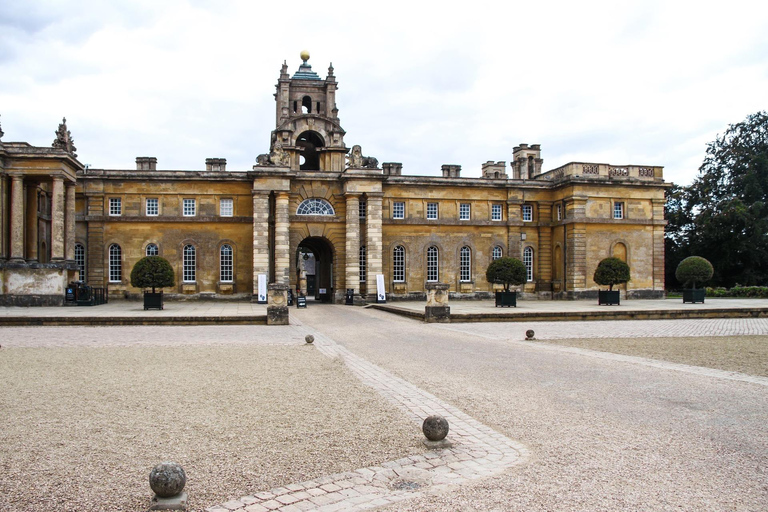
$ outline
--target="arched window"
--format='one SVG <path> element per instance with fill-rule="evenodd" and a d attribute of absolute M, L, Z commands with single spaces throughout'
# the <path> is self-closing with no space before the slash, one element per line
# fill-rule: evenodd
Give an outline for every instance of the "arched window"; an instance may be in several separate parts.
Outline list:
<path fill-rule="evenodd" d="M 308 198 L 301 203 L 297 209 L 297 215 L 329 215 L 331 216 L 335 214 L 333 207 L 327 200 L 318 198 Z"/>
<path fill-rule="evenodd" d="M 109 261 L 109 282 L 118 283 L 122 281 L 122 265 L 121 256 L 122 252 L 120 246 L 116 244 L 111 244 L 108 251 Z"/>
<path fill-rule="evenodd" d="M 158 256 L 159 254 L 159 248 L 157 244 L 151 243 L 146 246 L 145 251 L 145 255 L 148 256 Z"/>
<path fill-rule="evenodd" d="M 427 282 L 437 282 L 439 278 L 439 255 L 437 247 L 431 245 L 427 250 Z"/>
<path fill-rule="evenodd" d="M 231 246 L 227 244 L 223 244 L 220 249 L 220 282 L 233 282 L 233 250 Z"/>
<path fill-rule="evenodd" d="M 394 248 L 393 255 L 393 282 L 405 282 L 405 250 L 403 246 L 399 245 Z"/>
<path fill-rule="evenodd" d="M 471 250 L 469 247 L 465 246 L 460 249 L 460 281 L 467 282 L 471 281 Z"/>
<path fill-rule="evenodd" d="M 532 247 L 526 247 L 523 252 L 523 262 L 526 268 L 526 280 L 529 282 L 533 281 L 533 270 L 534 252 Z"/>
<path fill-rule="evenodd" d="M 184 282 L 196 282 L 196 248 L 192 245 L 185 245 L 183 249 L 183 259 L 182 276 Z"/>
<path fill-rule="evenodd" d="M 359 279 L 361 283 L 365 283 L 367 275 L 366 272 L 366 263 L 367 255 L 366 246 L 361 246 L 359 252 Z"/>
<path fill-rule="evenodd" d="M 79 275 L 78 276 L 78 280 L 82 281 L 86 281 L 86 261 L 85 248 L 83 244 L 77 243 L 75 245 L 75 262 L 77 266 Z"/>
<path fill-rule="evenodd" d="M 503 251 L 501 246 L 494 246 L 492 250 L 492 261 L 494 261 L 503 257 Z"/>

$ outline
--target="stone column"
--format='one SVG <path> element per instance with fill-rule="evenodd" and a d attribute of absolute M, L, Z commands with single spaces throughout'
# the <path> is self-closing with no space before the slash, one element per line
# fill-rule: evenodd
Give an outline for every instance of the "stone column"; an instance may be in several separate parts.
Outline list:
<path fill-rule="evenodd" d="M 64 185 L 63 178 L 58 176 L 53 176 L 52 196 L 51 219 L 51 261 L 60 261 L 64 259 L 65 232 L 64 231 Z"/>
<path fill-rule="evenodd" d="M 277 192 L 276 197 L 275 226 L 275 270 L 274 283 L 289 286 L 290 270 L 290 241 L 289 232 L 290 224 L 288 211 L 289 201 L 289 196 L 288 192 Z"/>
<path fill-rule="evenodd" d="M 366 284 L 368 297 L 375 300 L 376 294 L 376 276 L 383 273 L 382 209 L 382 194 L 367 193 L 366 236 L 367 258 L 367 280 Z"/>
<path fill-rule="evenodd" d="M 23 177 L 20 175 L 13 175 L 11 185 L 11 224 L 10 228 L 11 240 L 11 250 L 10 257 L 12 261 L 22 261 L 24 257 L 24 202 Z"/>
<path fill-rule="evenodd" d="M 269 198 L 269 192 L 255 191 L 253 193 L 253 294 L 254 298 L 258 297 L 258 274 L 265 274 L 269 277 Z"/>
<path fill-rule="evenodd" d="M 346 257 L 345 288 L 354 290 L 353 294 L 358 295 L 360 291 L 359 266 L 360 232 L 359 207 L 359 194 L 347 193 L 346 196 Z"/>
<path fill-rule="evenodd" d="M 33 262 L 38 260 L 38 217 L 37 213 L 38 193 L 38 184 L 35 182 L 29 182 L 26 186 L 26 260 Z"/>
<path fill-rule="evenodd" d="M 75 194 L 76 190 L 75 183 L 67 183 L 66 188 L 65 215 L 65 259 L 69 261 L 74 261 L 75 257 L 75 203 L 76 199 Z"/>

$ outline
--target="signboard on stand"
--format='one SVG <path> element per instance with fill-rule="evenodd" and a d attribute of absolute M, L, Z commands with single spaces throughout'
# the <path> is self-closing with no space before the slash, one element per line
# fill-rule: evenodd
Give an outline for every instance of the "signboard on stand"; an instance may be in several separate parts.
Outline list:
<path fill-rule="evenodd" d="M 376 277 L 377 299 L 377 303 L 381 304 L 386 303 L 386 296 L 384 278 L 384 274 L 377 274 Z"/>
<path fill-rule="evenodd" d="M 257 302 L 260 304 L 267 304 L 267 274 L 258 274 L 258 293 Z"/>

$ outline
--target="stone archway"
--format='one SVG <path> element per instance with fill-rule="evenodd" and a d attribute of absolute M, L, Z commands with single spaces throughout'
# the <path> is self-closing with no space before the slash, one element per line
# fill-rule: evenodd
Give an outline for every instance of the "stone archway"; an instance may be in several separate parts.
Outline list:
<path fill-rule="evenodd" d="M 333 268 L 334 250 L 330 241 L 323 237 L 307 237 L 300 242 L 296 251 L 297 282 L 300 288 L 306 286 L 306 293 L 308 298 L 313 298 L 322 302 L 333 302 L 335 287 L 335 277 Z M 306 285 L 302 284 L 302 266 L 306 274 Z"/>

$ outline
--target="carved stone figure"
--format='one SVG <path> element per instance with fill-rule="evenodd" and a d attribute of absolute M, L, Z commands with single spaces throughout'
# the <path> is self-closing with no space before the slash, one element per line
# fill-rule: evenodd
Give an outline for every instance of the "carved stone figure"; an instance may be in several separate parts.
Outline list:
<path fill-rule="evenodd" d="M 56 139 L 52 142 L 52 147 L 58 149 L 62 149 L 69 153 L 75 157 L 77 156 L 76 151 L 71 134 L 66 125 L 66 118 L 63 118 L 62 124 L 60 123 L 56 132 Z"/>
<path fill-rule="evenodd" d="M 351 152 L 348 156 L 348 168 L 361 168 L 363 165 L 363 159 L 361 147 L 360 145 L 354 145 Z"/>
<path fill-rule="evenodd" d="M 272 150 L 269 157 L 272 164 L 275 165 L 286 166 L 290 165 L 290 155 L 284 150 L 279 142 L 276 142 L 273 146 Z"/>
<path fill-rule="evenodd" d="M 372 157 L 363 157 L 362 162 L 362 167 L 367 168 L 372 168 L 374 169 L 378 167 L 378 161 L 376 158 Z"/>

